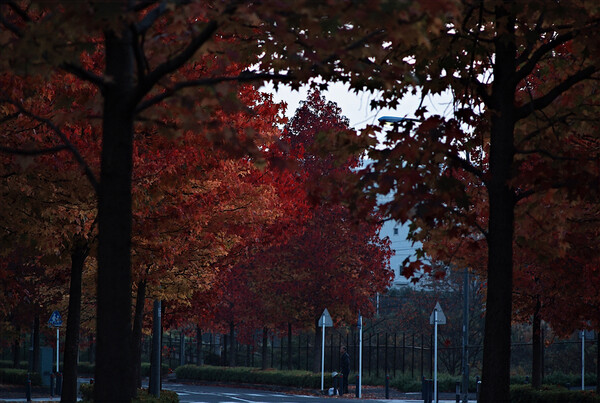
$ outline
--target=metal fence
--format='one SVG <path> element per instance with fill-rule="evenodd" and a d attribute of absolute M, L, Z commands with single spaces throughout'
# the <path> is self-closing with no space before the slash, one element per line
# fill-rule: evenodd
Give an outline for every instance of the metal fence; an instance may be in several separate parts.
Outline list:
<path fill-rule="evenodd" d="M 431 334 L 399 332 L 395 333 L 363 333 L 363 374 L 376 377 L 388 374 L 394 377 L 403 374 L 416 379 L 432 376 L 433 360 L 433 339 Z M 201 335 L 201 343 L 195 332 L 171 331 L 163 334 L 163 362 L 173 369 L 180 365 L 201 363 L 227 366 L 231 361 L 230 343 L 227 336 L 221 334 L 205 333 Z M 278 337 L 271 334 L 267 339 L 266 352 L 266 368 L 310 370 L 320 369 L 320 350 L 321 338 L 315 343 L 315 333 L 293 335 L 290 345 L 287 336 Z M 580 375 L 584 361 L 586 374 L 595 374 L 598 366 L 598 339 L 586 340 L 582 359 L 582 341 L 575 336 L 569 340 L 554 341 L 543 347 L 543 373 L 545 377 L 557 373 Z M 338 371 L 340 367 L 340 345 L 346 345 L 351 358 L 351 371 L 356 371 L 358 367 L 358 335 L 355 331 L 344 334 L 337 332 L 327 332 L 325 347 L 325 372 Z M 251 344 L 234 343 L 234 363 L 239 366 L 262 367 L 262 335 L 257 335 Z M 513 374 L 526 376 L 531 373 L 532 347 L 530 342 L 513 342 L 511 349 L 511 370 Z M 458 373 L 456 363 L 462 356 L 462 346 L 438 345 L 438 368 L 439 372 Z M 469 346 L 469 356 L 472 375 L 479 375 L 481 360 L 481 346 Z M 29 340 L 25 336 L 19 346 L 20 360 L 27 360 L 29 356 Z M 142 361 L 149 361 L 150 351 L 150 337 L 146 337 L 142 344 Z M 1 350 L 1 361 L 13 361 L 14 350 L 7 346 Z M 93 361 L 93 348 L 85 348 L 80 351 L 80 361 Z"/>
<path fill-rule="evenodd" d="M 397 333 L 363 333 L 363 374 L 378 377 L 387 374 L 393 377 L 403 374 L 416 379 L 433 376 L 433 334 L 399 332 Z M 231 361 L 230 343 L 226 335 L 208 333 L 202 335 L 202 342 L 199 346 L 197 337 L 182 336 L 182 332 L 173 331 L 165 334 L 163 338 L 163 362 L 173 368 L 185 364 L 198 364 L 202 362 L 206 364 L 227 366 Z M 321 340 L 320 336 L 315 347 L 315 334 L 299 334 L 292 337 L 290 346 L 287 336 L 280 337 L 270 336 L 267 340 L 266 368 L 289 369 L 312 370 L 320 367 L 320 349 Z M 547 375 L 557 372 L 569 374 L 581 374 L 582 357 L 580 340 L 563 340 L 553 342 L 543 348 L 543 373 Z M 358 367 L 359 348 L 358 333 L 350 332 L 346 334 L 327 334 L 325 342 L 325 372 L 340 371 L 340 346 L 346 345 L 351 358 L 351 371 L 356 371 Z M 262 367 L 262 337 L 256 336 L 254 343 L 248 344 L 234 343 L 235 366 Z M 531 342 L 514 342 L 512 346 L 511 370 L 513 374 L 526 376 L 531 373 L 532 347 Z M 462 357 L 462 346 L 438 345 L 438 371 L 453 374 L 460 374 L 460 364 Z M 586 341 L 584 350 L 585 372 L 590 374 L 596 372 L 598 339 Z M 478 375 L 481 367 L 482 346 L 469 346 L 469 358 L 472 375 Z M 150 343 L 147 339 L 144 344 L 144 355 L 149 357 Z"/>

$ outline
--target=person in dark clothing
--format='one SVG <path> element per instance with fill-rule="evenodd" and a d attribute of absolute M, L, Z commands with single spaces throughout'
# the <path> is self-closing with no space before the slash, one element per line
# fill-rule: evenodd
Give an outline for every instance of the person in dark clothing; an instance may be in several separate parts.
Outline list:
<path fill-rule="evenodd" d="M 350 369 L 350 357 L 347 351 L 346 346 L 341 346 L 340 350 L 341 356 L 340 361 L 342 377 L 342 385 L 339 394 L 342 395 L 345 393 L 348 393 L 348 381 Z"/>

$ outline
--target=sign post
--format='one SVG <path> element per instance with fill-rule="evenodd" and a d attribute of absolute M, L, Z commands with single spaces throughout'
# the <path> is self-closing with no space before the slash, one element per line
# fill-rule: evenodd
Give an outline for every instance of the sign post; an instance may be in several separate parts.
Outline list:
<path fill-rule="evenodd" d="M 319 321 L 319 324 L 322 328 L 322 347 L 321 368 L 322 372 L 321 379 L 321 390 L 324 391 L 324 361 L 325 351 L 324 353 L 325 345 L 325 327 L 332 327 L 333 325 L 332 319 L 326 307 L 323 312 Z"/>
<path fill-rule="evenodd" d="M 592 340 L 594 339 L 594 335 L 593 331 L 589 331 L 584 330 L 580 331 L 579 336 L 582 339 L 581 348 L 581 391 L 585 390 L 585 340 L 587 339 Z"/>
<path fill-rule="evenodd" d="M 438 403 L 437 386 L 437 350 L 438 341 L 437 343 L 438 334 L 438 330 L 437 328 L 438 324 L 446 324 L 446 318 L 445 316 L 438 301 L 430 317 L 430 324 L 434 325 L 434 347 L 435 345 L 434 354 L 434 381 L 433 379 L 434 387 L 434 392 L 433 399 L 434 403 Z"/>
<path fill-rule="evenodd" d="M 359 375 L 358 390 L 358 398 L 361 398 L 362 380 L 362 334 L 363 330 L 362 328 L 363 322 L 362 317 L 359 313 L 357 328 L 358 326 L 359 334 L 359 367 L 358 371 Z"/>
<path fill-rule="evenodd" d="M 56 371 L 58 374 L 59 370 L 59 329 L 63 322 L 60 314 L 59 311 L 55 310 L 51 315 L 51 316 L 48 322 L 48 326 L 51 327 L 55 327 L 56 329 Z"/>

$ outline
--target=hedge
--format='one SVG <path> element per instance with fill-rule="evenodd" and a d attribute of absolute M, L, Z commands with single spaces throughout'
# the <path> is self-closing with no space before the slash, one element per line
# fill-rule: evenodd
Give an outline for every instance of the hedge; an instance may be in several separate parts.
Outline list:
<path fill-rule="evenodd" d="M 13 364 L 14 364 L 12 360 L 0 360 L 0 368 L 14 368 Z M 28 369 L 29 367 L 29 362 L 27 361 L 20 361 L 17 368 L 20 369 Z"/>
<path fill-rule="evenodd" d="M 150 376 L 151 368 L 151 364 L 146 362 L 141 364 L 141 375 L 144 376 Z M 169 366 L 167 364 L 161 363 L 161 374 L 164 375 L 169 374 L 170 370 Z"/>
<path fill-rule="evenodd" d="M 272 369 L 264 370 L 246 367 L 225 367 L 186 365 L 177 368 L 175 372 L 178 380 L 192 380 L 215 381 L 242 383 L 277 385 L 313 389 L 320 388 L 321 380 L 321 375 L 306 371 L 296 370 L 288 371 L 284 371 Z"/>
<path fill-rule="evenodd" d="M 0 383 L 6 384 L 23 385 L 27 383 L 28 376 L 28 371 L 24 369 L 0 368 Z M 41 385 L 41 376 L 37 373 L 30 373 L 29 377 L 33 386 Z"/>
<path fill-rule="evenodd" d="M 529 385 L 515 385 L 511 387 L 511 403 L 552 403 L 556 402 L 567 403 L 600 403 L 600 397 L 593 392 L 589 391 L 573 391 L 564 387 L 549 385 L 544 385 L 541 390 L 534 389 Z"/>
<path fill-rule="evenodd" d="M 132 400 L 132 403 L 142 403 L 140 402 L 149 403 L 179 403 L 179 398 L 176 392 L 171 391 L 167 390 L 161 390 L 159 399 L 149 394 L 147 389 L 138 389 L 138 397 Z M 80 389 L 80 394 L 84 403 L 93 401 L 93 392 L 94 384 L 81 384 Z"/>

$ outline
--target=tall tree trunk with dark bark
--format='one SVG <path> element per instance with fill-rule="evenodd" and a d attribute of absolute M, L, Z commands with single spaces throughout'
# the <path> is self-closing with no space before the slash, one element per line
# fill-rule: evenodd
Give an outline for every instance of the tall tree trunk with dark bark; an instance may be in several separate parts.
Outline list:
<path fill-rule="evenodd" d="M 268 328 L 264 326 L 263 330 L 262 341 L 262 358 L 261 367 L 263 370 L 268 368 Z"/>
<path fill-rule="evenodd" d="M 32 353 L 32 371 L 34 372 L 41 373 L 40 360 L 40 319 L 39 314 L 36 314 L 34 320 L 33 328 Z"/>
<path fill-rule="evenodd" d="M 196 325 L 196 332 L 197 342 L 196 346 L 197 354 L 197 365 L 202 366 L 204 363 L 202 340 L 202 331 L 200 327 Z"/>
<path fill-rule="evenodd" d="M 78 357 L 79 347 L 79 339 L 81 315 L 82 277 L 85 262 L 89 252 L 89 248 L 87 242 L 83 239 L 75 241 L 71 255 L 71 265 L 68 313 L 63 362 L 63 382 L 61 398 L 61 402 L 77 402 L 77 397 Z"/>
<path fill-rule="evenodd" d="M 288 353 L 288 366 L 287 364 L 288 370 L 292 370 L 292 326 L 291 322 L 288 322 L 288 343 L 287 347 Z"/>
<path fill-rule="evenodd" d="M 97 401 L 130 401 L 132 397 L 131 388 L 132 381 L 131 336 L 132 329 L 131 314 L 131 260 L 132 196 L 131 192 L 132 176 L 133 125 L 134 107 L 134 64 L 132 31 L 127 25 L 118 32 L 105 31 L 105 76 L 111 78 L 104 86 L 103 129 L 100 182 L 98 198 L 98 274 L 97 297 L 97 344 L 96 383 L 93 398 Z M 127 5 L 124 1 L 121 5 L 123 13 Z"/>
<path fill-rule="evenodd" d="M 540 313 L 541 305 L 539 297 L 537 299 L 532 321 L 532 387 L 535 389 L 540 389 L 542 382 L 542 363 L 543 343 L 541 331 L 541 318 Z"/>
<path fill-rule="evenodd" d="M 231 367 L 235 367 L 236 365 L 235 342 L 235 325 L 233 321 L 230 322 L 229 344 L 230 348 L 229 349 L 229 366 Z"/>
<path fill-rule="evenodd" d="M 321 359 L 322 331 L 322 327 L 318 325 L 318 318 L 315 322 L 315 332 L 314 347 L 313 372 L 317 373 L 321 372 Z"/>
<path fill-rule="evenodd" d="M 513 242 L 515 195 L 510 186 L 514 155 L 514 130 L 516 119 L 514 100 L 516 88 L 515 78 L 516 56 L 514 17 L 510 14 L 509 5 L 503 4 L 496 7 L 496 16 L 499 33 L 495 39 L 496 57 L 493 71 L 494 79 L 492 87 L 490 111 L 491 117 L 490 172 L 488 184 L 489 206 L 489 228 L 487 236 L 488 250 L 488 276 L 482 377 L 481 402 L 498 402 L 510 401 L 510 370 L 513 260 Z"/>
<path fill-rule="evenodd" d="M 20 355 L 20 329 L 21 328 L 17 327 L 17 334 L 13 342 L 12 349 L 13 363 L 13 367 L 15 368 L 19 368 L 21 358 Z"/>
<path fill-rule="evenodd" d="M 134 318 L 133 322 L 132 339 L 132 356 L 134 364 L 133 367 L 133 372 L 132 393 L 137 396 L 137 389 L 142 387 L 141 370 L 141 351 L 142 343 L 141 343 L 146 292 L 146 280 L 140 280 L 138 283 Z"/>

